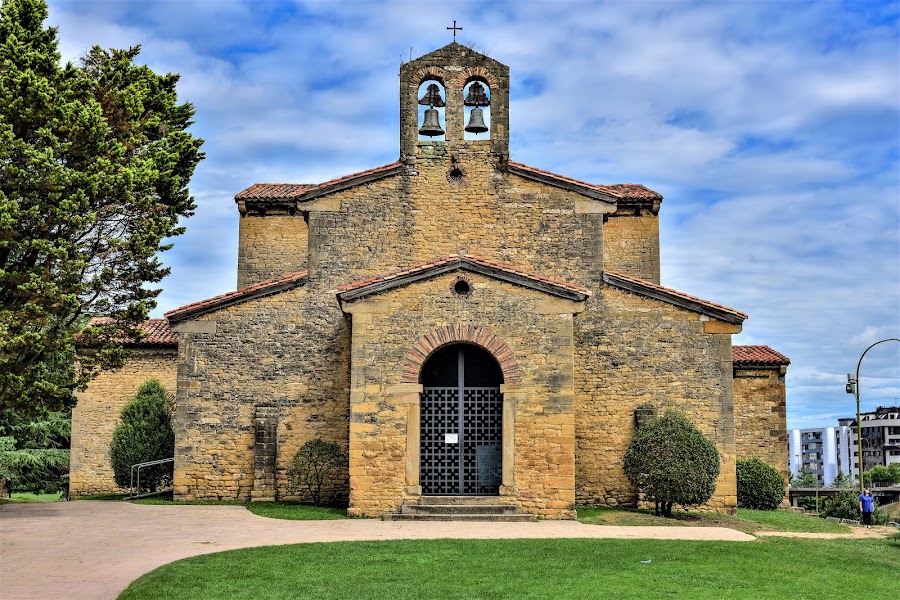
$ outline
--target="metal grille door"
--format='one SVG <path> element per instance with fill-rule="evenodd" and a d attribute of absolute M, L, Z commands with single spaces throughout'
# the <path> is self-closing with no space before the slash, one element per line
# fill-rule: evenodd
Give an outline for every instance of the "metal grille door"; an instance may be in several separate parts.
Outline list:
<path fill-rule="evenodd" d="M 421 463 L 420 478 L 423 494 L 434 495 L 493 495 L 498 493 L 502 478 L 502 398 L 499 387 L 455 387 L 430 387 L 423 390 L 421 405 Z"/>

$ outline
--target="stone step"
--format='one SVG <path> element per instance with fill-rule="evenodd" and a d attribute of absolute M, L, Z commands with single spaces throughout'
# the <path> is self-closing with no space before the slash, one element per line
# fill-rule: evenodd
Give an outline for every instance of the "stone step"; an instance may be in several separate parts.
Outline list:
<path fill-rule="evenodd" d="M 528 514 L 404 514 L 390 513 L 383 516 L 384 521 L 477 521 L 500 522 L 531 522 L 536 521 L 536 516 Z"/>
<path fill-rule="evenodd" d="M 502 503 L 502 497 L 497 495 L 487 496 L 421 496 L 417 505 L 494 505 Z"/>
<path fill-rule="evenodd" d="M 431 504 L 404 504 L 401 508 L 401 513 L 406 514 L 514 514 L 518 512 L 518 507 L 514 505 L 490 504 L 476 504 L 472 505 L 464 504 L 449 504 L 445 505 Z"/>

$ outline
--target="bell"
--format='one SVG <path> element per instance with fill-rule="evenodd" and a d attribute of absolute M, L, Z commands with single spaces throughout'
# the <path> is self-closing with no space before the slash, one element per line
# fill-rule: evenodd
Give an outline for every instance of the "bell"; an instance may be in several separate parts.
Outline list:
<path fill-rule="evenodd" d="M 425 109 L 423 125 L 419 130 L 419 134 L 430 137 L 444 135 L 445 131 L 440 126 L 437 110 L 433 108 Z"/>
<path fill-rule="evenodd" d="M 483 118 L 483 112 L 480 108 L 476 107 L 471 110 L 471 111 L 469 124 L 464 128 L 466 132 L 478 134 L 488 131 L 488 127 L 485 124 Z"/>

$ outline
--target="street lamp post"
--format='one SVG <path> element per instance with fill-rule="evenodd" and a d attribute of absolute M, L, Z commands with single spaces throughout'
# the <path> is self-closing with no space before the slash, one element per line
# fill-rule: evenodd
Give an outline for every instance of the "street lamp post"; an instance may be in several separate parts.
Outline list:
<path fill-rule="evenodd" d="M 854 394 L 856 402 L 857 448 L 859 464 L 858 471 L 858 478 L 860 491 L 860 495 L 864 494 L 863 471 L 864 463 L 862 449 L 862 435 L 859 387 L 859 373 L 862 360 L 866 353 L 875 346 L 882 343 L 890 341 L 895 341 L 900 342 L 900 338 L 887 338 L 874 343 L 864 350 L 858 362 L 855 379 L 850 373 L 847 377 L 848 379 L 845 389 L 847 393 Z"/>

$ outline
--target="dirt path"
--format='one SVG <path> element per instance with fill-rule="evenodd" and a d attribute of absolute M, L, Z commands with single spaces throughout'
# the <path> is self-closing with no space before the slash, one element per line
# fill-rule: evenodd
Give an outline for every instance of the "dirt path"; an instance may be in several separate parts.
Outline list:
<path fill-rule="evenodd" d="M 150 506 L 122 502 L 80 501 L 53 503 L 15 503 L 0 505 L 0 596 L 3 600 L 64 599 L 78 600 L 113 599 L 134 579 L 157 567 L 179 559 L 207 553 L 254 546 L 314 542 L 370 540 L 461 538 L 497 539 L 508 538 L 632 538 L 751 541 L 754 537 L 728 528 L 595 526 L 571 521 L 544 521 L 531 523 L 397 522 L 363 519 L 320 521 L 288 521 L 257 517 L 241 506 Z"/>
<path fill-rule="evenodd" d="M 762 531 L 756 532 L 756 536 L 777 537 L 787 537 L 817 539 L 860 539 L 883 538 L 887 537 L 897 529 L 890 527 L 881 526 L 868 529 L 861 527 L 851 527 L 851 533 L 814 533 L 792 532 L 768 532 Z"/>

